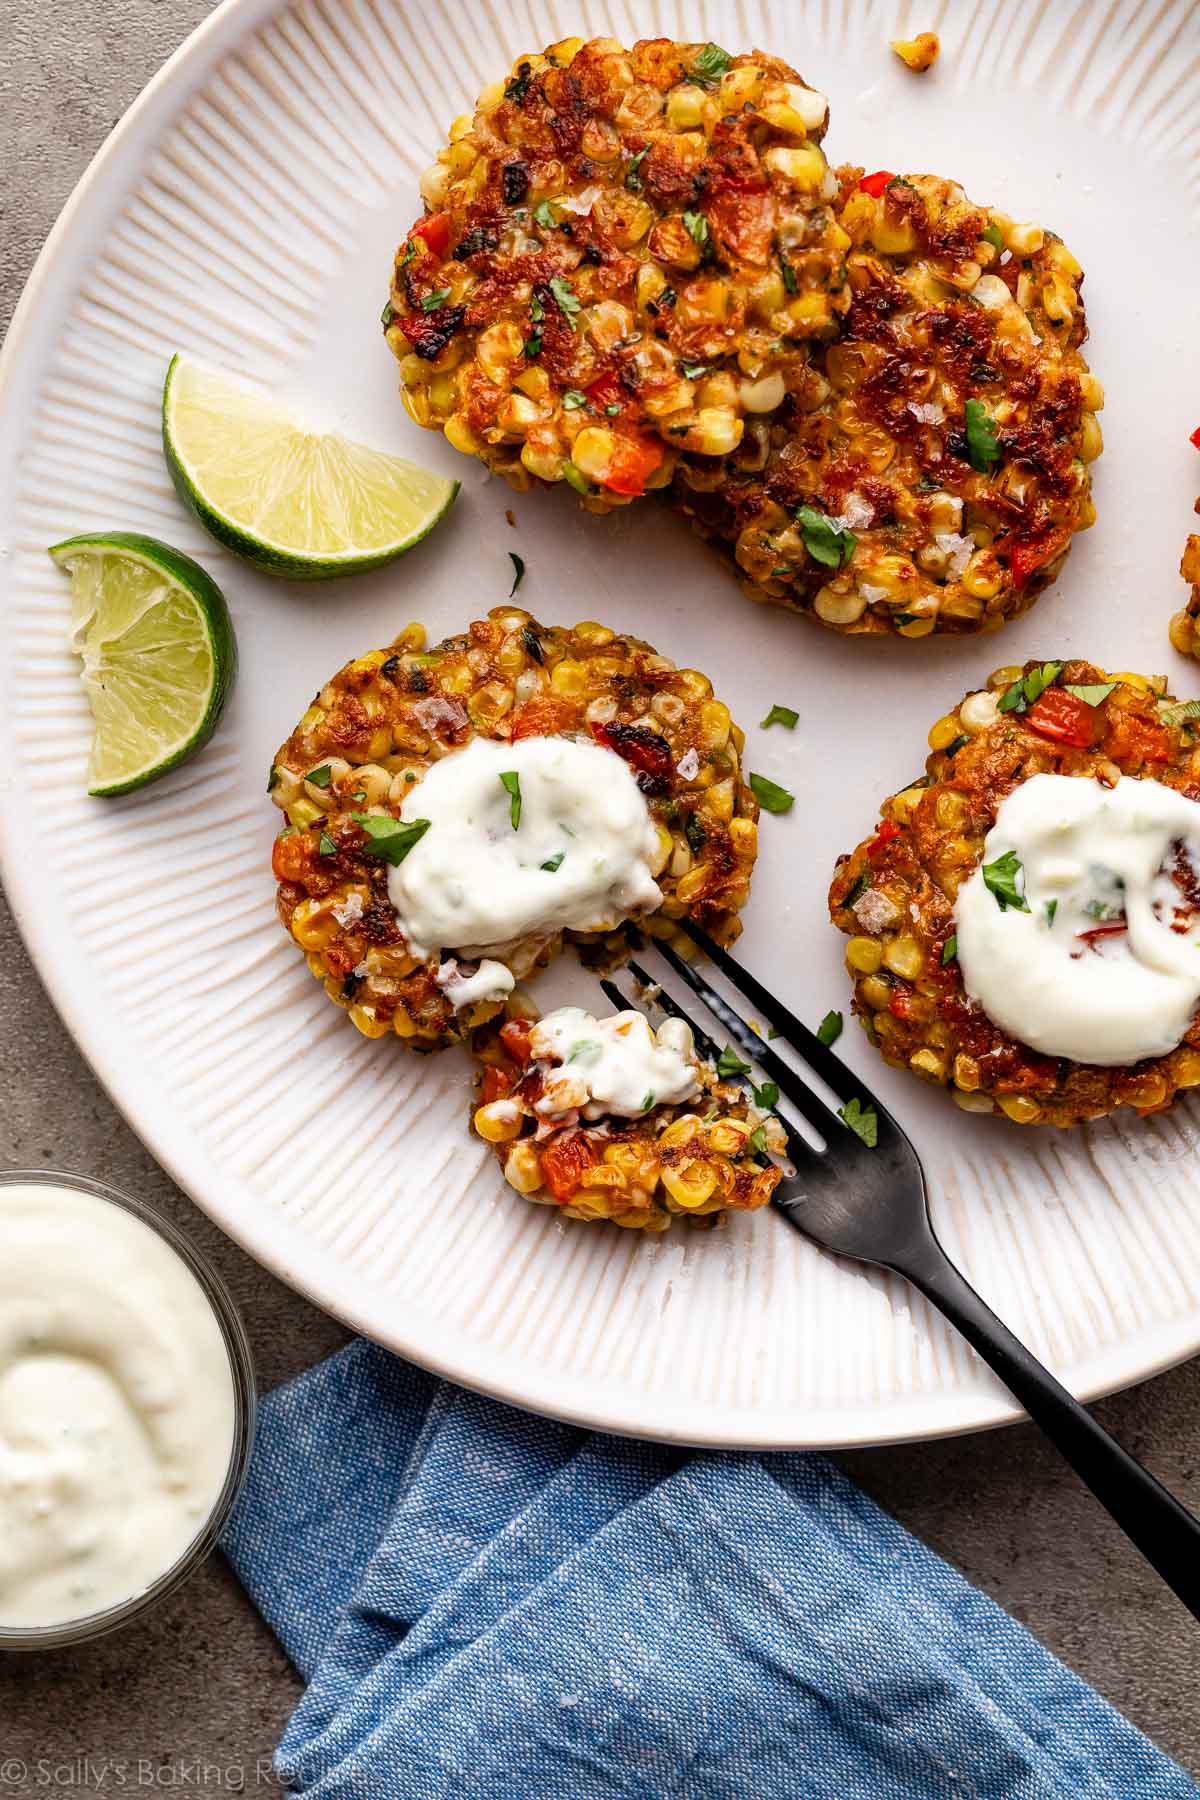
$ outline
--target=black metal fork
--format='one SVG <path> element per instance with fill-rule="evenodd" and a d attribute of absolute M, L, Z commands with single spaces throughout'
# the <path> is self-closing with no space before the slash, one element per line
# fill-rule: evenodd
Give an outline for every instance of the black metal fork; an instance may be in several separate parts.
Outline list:
<path fill-rule="evenodd" d="M 773 1203 L 791 1225 L 825 1250 L 894 1271 L 908 1280 L 950 1320 L 999 1377 L 1183 1603 L 1200 1619 L 1200 1524 L 1027 1350 L 977 1293 L 946 1254 L 931 1225 L 923 1170 L 914 1146 L 896 1120 L 837 1056 L 750 973 L 699 930 L 683 922 L 687 932 L 754 1015 L 766 1021 L 837 1098 L 840 1110 L 831 1108 L 699 972 L 664 943 L 655 947 L 713 1016 L 748 1062 L 754 1062 L 823 1141 L 820 1151 L 793 1129 L 787 1155 L 796 1168 L 777 1188 Z M 716 1064 L 721 1047 L 660 988 L 654 1004 L 690 1025 L 700 1053 Z M 619 1009 L 630 1004 L 614 982 L 604 981 L 604 992 Z M 659 985 L 634 962 L 629 971 L 644 988 Z"/>

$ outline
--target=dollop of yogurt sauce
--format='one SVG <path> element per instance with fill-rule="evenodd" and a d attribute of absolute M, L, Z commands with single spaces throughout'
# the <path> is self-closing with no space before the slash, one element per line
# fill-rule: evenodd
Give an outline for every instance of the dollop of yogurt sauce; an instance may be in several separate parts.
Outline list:
<path fill-rule="evenodd" d="M 211 1513 L 228 1471 L 235 1430 L 234 1378 L 221 1329 L 197 1280 L 173 1249 L 137 1217 L 98 1196 L 72 1188 L 30 1183 L 0 1189 L 0 1626 L 46 1627 L 84 1617 L 141 1593 L 177 1562 Z"/>
<path fill-rule="evenodd" d="M 1084 778 L 1039 773 L 1002 800 L 979 866 L 959 891 L 955 909 L 957 955 L 967 992 L 999 1027 L 1036 1050 L 1082 1063 L 1113 1066 L 1165 1055 L 1178 1046 L 1194 1020 L 1200 994 L 1200 804 L 1154 780 L 1123 777 L 1111 788 Z"/>
<path fill-rule="evenodd" d="M 427 819 L 430 827 L 388 877 L 389 897 L 414 953 L 426 957 L 453 950 L 474 959 L 503 951 L 530 932 L 551 933 L 560 929 L 599 930 L 616 925 L 624 914 L 655 910 L 663 897 L 649 870 L 658 845 L 657 831 L 630 768 L 616 753 L 591 743 L 558 737 L 532 737 L 510 744 L 478 737 L 434 764 L 403 802 L 400 815 L 405 824 Z"/>
<path fill-rule="evenodd" d="M 542 1093 L 535 1105 L 536 1112 L 546 1118 L 572 1113 L 591 1120 L 607 1116 L 637 1117 L 657 1105 L 681 1103 L 699 1096 L 701 1088 L 694 1059 L 692 1032 L 683 1020 L 666 1019 L 655 1034 L 646 1017 L 633 1009 L 599 1019 L 581 1008 L 565 1007 L 547 1014 L 531 1030 L 530 1047 L 534 1061 L 545 1064 Z"/>

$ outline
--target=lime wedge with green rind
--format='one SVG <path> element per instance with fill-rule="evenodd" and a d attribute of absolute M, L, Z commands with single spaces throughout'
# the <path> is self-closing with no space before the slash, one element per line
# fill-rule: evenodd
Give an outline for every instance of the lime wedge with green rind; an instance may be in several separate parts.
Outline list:
<path fill-rule="evenodd" d="M 447 512 L 459 490 L 459 483 L 337 435 L 310 431 L 287 408 L 233 377 L 176 354 L 168 368 L 163 395 L 163 440 L 166 459 L 179 494 L 220 543 L 264 572 L 293 579 L 326 580 L 372 569 L 394 560 L 423 539 Z"/>
<path fill-rule="evenodd" d="M 160 541 L 140 535 L 114 531 L 77 536 L 51 547 L 48 554 L 71 578 L 72 621 L 71 644 L 83 661 L 82 677 L 96 725 L 88 773 L 88 792 L 100 796 L 119 795 L 145 786 L 195 753 L 215 730 L 237 668 L 236 642 L 224 596 L 209 574 L 194 560 Z"/>

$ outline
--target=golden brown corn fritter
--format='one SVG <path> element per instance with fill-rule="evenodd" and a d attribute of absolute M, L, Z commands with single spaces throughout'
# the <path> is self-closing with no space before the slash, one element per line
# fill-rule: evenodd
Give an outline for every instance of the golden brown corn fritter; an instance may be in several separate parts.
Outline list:
<path fill-rule="evenodd" d="M 1184 655 L 1200 656 L 1200 535 L 1190 534 L 1180 565 L 1180 574 L 1185 581 L 1191 584 L 1191 592 L 1186 606 L 1172 616 L 1169 629 L 1170 642 L 1176 650 Z M 1200 500 L 1196 508 L 1200 512 Z"/>
<path fill-rule="evenodd" d="M 832 920 L 850 938 L 845 958 L 854 983 L 854 1010 L 886 1060 L 945 1087 L 966 1111 L 1002 1112 L 1016 1122 L 1071 1126 L 1129 1104 L 1144 1113 L 1161 1110 L 1184 1088 L 1200 1085 L 1200 1024 L 1172 1054 L 1125 1068 L 1082 1065 L 1038 1053 L 1002 1032 L 966 993 L 953 949 L 953 908 L 958 889 L 977 867 L 1000 804 L 1013 789 L 1039 772 L 1094 778 L 1113 786 L 1121 775 L 1153 779 L 1200 801 L 1200 723 L 1165 694 L 1165 679 L 1103 672 L 1084 661 L 999 668 L 983 691 L 970 694 L 930 730 L 926 777 L 885 801 L 876 833 L 839 861 L 829 895 Z M 1111 684 L 1113 690 L 1095 706 L 1065 691 L 1065 685 Z"/>
<path fill-rule="evenodd" d="M 838 222 L 851 242 L 845 269 L 851 299 L 831 342 L 812 346 L 807 364 L 791 370 L 787 395 L 771 416 L 753 422 L 735 453 L 719 462 L 681 458 L 671 499 L 732 554 L 749 597 L 786 604 L 844 632 L 905 635 L 991 630 L 1025 610 L 1061 569 L 1074 532 L 1094 522 L 1088 466 L 1103 446 L 1096 414 L 1104 395 L 1078 350 L 1086 335 L 1079 264 L 1058 238 L 970 202 L 957 184 L 936 177 L 842 170 Z"/>
<path fill-rule="evenodd" d="M 559 1207 L 566 1216 L 586 1220 L 607 1220 L 627 1228 L 664 1232 L 677 1215 L 712 1224 L 723 1210 L 754 1210 L 766 1204 L 781 1178 L 781 1170 L 768 1160 L 768 1149 L 784 1151 L 787 1139 L 777 1121 L 756 1112 L 742 1088 L 722 1081 L 702 1062 L 696 1069 L 706 1091 L 689 1105 L 655 1107 L 637 1119 L 572 1124 L 547 1132 L 535 1108 L 543 1080 L 530 1056 L 531 1019 L 521 1015 L 520 1002 L 509 1004 L 509 1019 L 484 1025 L 472 1044 L 481 1065 L 473 1126 L 493 1146 L 509 1185 L 536 1202 Z"/>
<path fill-rule="evenodd" d="M 384 329 L 399 362 L 408 411 L 521 488 L 566 479 L 598 513 L 668 483 L 679 451 L 715 458 L 738 447 L 748 422 L 775 407 L 803 364 L 806 339 L 829 334 L 847 301 L 842 264 L 849 243 L 828 205 L 838 190 L 819 146 L 828 106 L 788 65 L 763 54 L 732 57 L 716 46 L 649 39 L 628 51 L 611 39 L 570 39 L 517 61 L 508 80 L 484 91 L 474 115 L 454 122 L 450 142 L 421 183 L 428 213 L 410 231 L 397 255 Z"/>
<path fill-rule="evenodd" d="M 687 917 L 727 944 L 737 937 L 757 849 L 757 803 L 741 772 L 742 733 L 704 675 L 676 666 L 645 643 L 588 621 L 569 628 L 542 626 L 519 607 L 502 606 L 427 653 L 423 628 L 412 624 L 390 645 L 350 661 L 320 692 L 276 757 L 270 779 L 272 797 L 289 821 L 273 847 L 278 913 L 328 994 L 369 1038 L 393 1032 L 418 1050 L 440 1049 L 499 1011 L 498 1003 L 482 1002 L 456 1015 L 435 979 L 436 964 L 412 956 L 387 891 L 386 835 L 364 821 L 392 819 L 431 763 L 478 735 L 510 742 L 527 736 L 577 735 L 613 751 L 632 766 L 659 832 L 658 865 L 653 872 L 664 897 L 659 910 L 636 921 L 650 936 L 681 936 L 675 921 Z M 505 957 L 518 979 L 551 957 L 560 942 L 541 933 Z M 622 933 L 567 935 L 597 961 L 614 961 L 629 948 Z"/>

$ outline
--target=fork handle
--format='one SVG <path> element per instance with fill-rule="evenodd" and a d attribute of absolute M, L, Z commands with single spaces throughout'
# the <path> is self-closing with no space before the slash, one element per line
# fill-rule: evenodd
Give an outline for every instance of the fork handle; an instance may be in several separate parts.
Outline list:
<path fill-rule="evenodd" d="M 954 1265 L 932 1232 L 894 1267 L 949 1319 L 1008 1388 L 1153 1567 L 1195 1617 L 1200 1618 L 1200 1522 L 1077 1401 L 1000 1320 Z"/>

